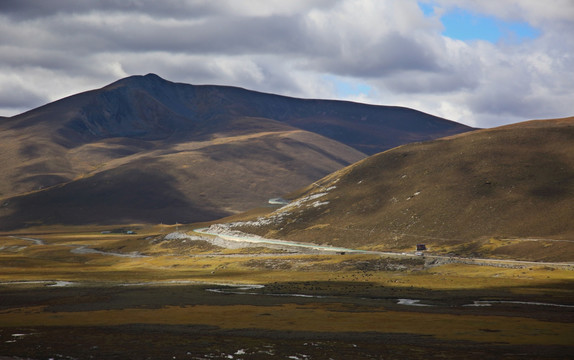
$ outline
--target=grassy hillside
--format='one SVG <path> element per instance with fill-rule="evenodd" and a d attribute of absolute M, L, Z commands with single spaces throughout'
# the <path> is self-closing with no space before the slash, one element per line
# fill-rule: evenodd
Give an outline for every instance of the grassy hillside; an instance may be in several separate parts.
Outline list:
<path fill-rule="evenodd" d="M 382 249 L 413 249 L 416 243 L 426 243 L 436 250 L 443 248 L 469 255 L 504 255 L 533 259 L 537 258 L 573 260 L 573 241 L 549 241 L 574 239 L 574 118 L 530 122 L 487 130 L 482 130 L 434 141 L 405 145 L 371 157 L 334 173 L 291 196 L 297 201 L 267 216 L 265 220 L 243 226 L 244 230 L 271 237 L 338 245 Z"/>
<path fill-rule="evenodd" d="M 152 74 L 122 79 L 103 88 L 71 96 L 0 122 L 0 230 L 32 224 L 87 224 L 128 222 L 185 222 L 202 221 L 232 214 L 267 203 L 267 199 L 298 188 L 365 157 L 365 153 L 384 149 L 402 143 L 468 131 L 469 127 L 410 109 L 333 101 L 297 99 L 224 86 L 197 86 L 170 82 Z"/>
<path fill-rule="evenodd" d="M 94 170 L 69 181 L 5 200 L 0 208 L 0 228 L 8 229 L 35 224 L 112 224 L 136 222 L 159 223 L 189 222 L 211 220 L 267 203 L 269 198 L 279 195 L 294 184 L 308 183 L 335 169 L 361 159 L 364 154 L 315 134 L 298 130 L 290 130 L 219 138 L 204 143 L 194 142 L 179 144 L 170 148 L 157 148 L 125 155 L 116 159 L 106 153 L 113 152 L 113 146 L 102 146 L 99 152 L 96 144 L 89 144 L 90 149 L 80 148 L 73 154 L 86 164 L 95 161 Z M 125 143 L 117 149 L 126 149 Z"/>

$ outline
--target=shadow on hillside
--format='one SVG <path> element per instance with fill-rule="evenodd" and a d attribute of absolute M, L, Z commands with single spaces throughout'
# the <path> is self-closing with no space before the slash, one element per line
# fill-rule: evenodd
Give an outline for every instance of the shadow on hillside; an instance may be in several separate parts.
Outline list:
<path fill-rule="evenodd" d="M 0 210 L 0 228 L 6 230 L 35 225 L 61 224 L 66 225 L 139 223 L 189 223 L 216 219 L 229 214 L 217 209 L 206 201 L 200 204 L 194 202 L 177 188 L 173 176 L 155 170 L 153 166 L 143 166 L 139 168 L 121 167 L 62 185 L 55 186 L 46 190 L 6 200 Z"/>

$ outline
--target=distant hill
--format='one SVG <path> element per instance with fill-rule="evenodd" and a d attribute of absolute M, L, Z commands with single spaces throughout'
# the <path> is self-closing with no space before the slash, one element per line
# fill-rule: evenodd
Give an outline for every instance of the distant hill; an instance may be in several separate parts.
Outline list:
<path fill-rule="evenodd" d="M 257 221 L 238 227 L 242 230 L 270 237 L 349 247 L 360 247 L 372 249 L 413 250 L 418 243 L 427 244 L 436 251 L 446 247 L 460 254 L 512 256 L 527 259 L 565 260 L 572 261 L 574 257 L 574 118 L 534 121 L 492 129 L 476 131 L 433 141 L 405 145 L 370 157 L 334 173 L 290 196 L 292 203 Z"/>
<path fill-rule="evenodd" d="M 473 130 L 466 126 L 410 109 L 335 101 L 298 99 L 223 86 L 199 86 L 169 82 L 153 74 L 123 79 L 100 89 L 77 94 L 10 118 L 3 118 L 0 127 L 0 229 L 35 224 L 150 222 L 187 222 L 208 220 L 238 212 L 265 203 L 268 198 L 293 190 L 374 153 L 408 142 L 425 140 Z"/>

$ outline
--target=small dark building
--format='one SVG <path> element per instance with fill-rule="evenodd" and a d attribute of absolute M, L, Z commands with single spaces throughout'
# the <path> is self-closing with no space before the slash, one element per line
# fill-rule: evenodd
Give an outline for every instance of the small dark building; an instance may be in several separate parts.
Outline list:
<path fill-rule="evenodd" d="M 416 246 L 416 250 L 418 251 L 422 251 L 427 250 L 426 245 L 424 244 L 417 244 Z"/>

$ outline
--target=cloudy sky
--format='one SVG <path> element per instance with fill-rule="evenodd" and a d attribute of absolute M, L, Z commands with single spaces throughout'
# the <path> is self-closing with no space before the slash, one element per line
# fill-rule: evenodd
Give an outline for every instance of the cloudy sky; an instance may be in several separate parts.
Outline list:
<path fill-rule="evenodd" d="M 406 106 L 474 126 L 489 127 L 531 119 L 574 116 L 574 1 L 570 0 L 173 0 L 0 0 L 0 115 L 11 116 L 69 95 L 103 86 L 128 75 L 155 73 L 168 80 L 194 84 L 234 85 L 254 90 L 307 98 L 343 99 L 376 104 Z"/>

